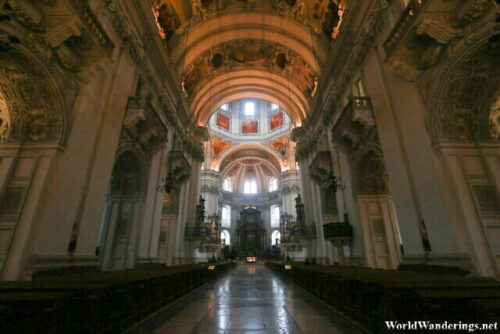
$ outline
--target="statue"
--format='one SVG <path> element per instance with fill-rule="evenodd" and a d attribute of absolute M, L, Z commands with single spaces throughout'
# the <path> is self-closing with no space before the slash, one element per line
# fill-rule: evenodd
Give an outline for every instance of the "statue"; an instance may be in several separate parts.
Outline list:
<path fill-rule="evenodd" d="M 422 241 L 422 244 L 424 248 L 425 253 L 431 252 L 431 247 L 430 242 L 427 231 L 425 223 L 424 219 L 423 221 L 422 219 L 419 226 L 420 228 L 421 237 Z"/>
<path fill-rule="evenodd" d="M 297 0 L 295 4 L 292 8 L 291 11 L 292 15 L 295 19 L 299 19 L 303 18 L 304 9 L 305 5 L 304 0 Z"/>
<path fill-rule="evenodd" d="M 297 217 L 296 222 L 298 226 L 299 227 L 304 225 L 305 224 L 305 220 L 304 205 L 301 200 L 301 196 L 300 194 L 295 198 L 296 204 L 295 208 L 296 206 Z"/>
<path fill-rule="evenodd" d="M 180 23 L 175 14 L 174 10 L 171 6 L 167 4 L 163 4 L 154 11 L 155 16 L 160 35 L 164 39 L 169 39 L 174 32 L 180 25 Z"/>
<path fill-rule="evenodd" d="M 498 92 L 490 109 L 489 119 L 491 135 L 496 142 L 500 139 L 500 92 Z"/>
<path fill-rule="evenodd" d="M 205 219 L 205 199 L 200 195 L 199 199 L 199 203 L 196 207 L 196 223 L 195 230 L 199 232 L 202 227 L 203 227 Z"/>
<path fill-rule="evenodd" d="M 192 0 L 192 11 L 193 19 L 197 22 L 202 20 L 205 18 L 207 10 L 206 9 L 201 0 Z"/>

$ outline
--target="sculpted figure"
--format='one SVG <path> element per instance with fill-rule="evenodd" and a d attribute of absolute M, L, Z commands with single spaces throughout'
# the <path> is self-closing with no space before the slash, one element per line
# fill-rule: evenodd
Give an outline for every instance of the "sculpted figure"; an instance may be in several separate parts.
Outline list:
<path fill-rule="evenodd" d="M 200 20 L 204 19 L 206 13 L 206 9 L 201 0 L 192 0 L 192 10 L 193 18 L 195 18 L 195 20 Z"/>
<path fill-rule="evenodd" d="M 489 119 L 490 125 L 490 129 L 492 137 L 497 141 L 500 139 L 500 92 L 498 92 L 490 109 Z"/>
<path fill-rule="evenodd" d="M 292 9 L 292 16 L 296 19 L 302 18 L 303 17 L 304 9 L 305 5 L 304 0 L 297 0 L 296 3 Z"/>

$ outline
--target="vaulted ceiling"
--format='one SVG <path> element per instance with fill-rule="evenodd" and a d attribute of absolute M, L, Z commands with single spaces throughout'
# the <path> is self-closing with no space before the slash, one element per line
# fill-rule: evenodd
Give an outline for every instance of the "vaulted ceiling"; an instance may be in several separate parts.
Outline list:
<path fill-rule="evenodd" d="M 211 114 L 223 104 L 239 99 L 248 97 L 264 99 L 281 106 L 289 115 L 295 124 L 300 126 L 307 115 L 310 103 L 315 94 L 322 69 L 340 23 L 345 0 L 157 0 L 154 6 L 159 32 L 165 40 L 175 70 L 182 85 L 184 94 L 190 106 L 192 117 L 200 125 L 205 125 Z"/>

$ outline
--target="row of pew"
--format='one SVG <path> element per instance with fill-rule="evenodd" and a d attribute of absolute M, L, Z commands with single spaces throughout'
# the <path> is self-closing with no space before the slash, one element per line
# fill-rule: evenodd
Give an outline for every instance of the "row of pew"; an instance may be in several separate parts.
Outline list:
<path fill-rule="evenodd" d="M 213 279 L 229 268 L 235 266 L 235 263 L 229 262 L 210 266 L 201 264 L 170 267 L 161 266 L 139 269 L 104 272 L 94 271 L 80 272 L 71 270 L 35 275 L 32 281 L 12 281 L 0 282 L 0 333 L 119 333 L 146 318 L 159 309 L 200 286 L 208 280 Z"/>
<path fill-rule="evenodd" d="M 381 333 L 386 330 L 385 321 L 427 321 L 439 323 L 446 321 L 450 323 L 492 323 L 500 320 L 500 281 L 488 278 L 469 278 L 446 274 L 421 273 L 406 271 L 375 269 L 360 267 L 309 265 L 298 263 L 289 264 L 286 268 L 283 264 L 269 261 L 266 265 L 285 279 L 296 284 L 374 332 Z"/>

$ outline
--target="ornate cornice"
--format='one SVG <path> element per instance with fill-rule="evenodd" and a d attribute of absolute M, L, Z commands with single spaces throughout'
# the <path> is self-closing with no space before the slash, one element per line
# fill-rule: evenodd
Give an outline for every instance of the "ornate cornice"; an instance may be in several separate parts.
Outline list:
<path fill-rule="evenodd" d="M 465 0 L 452 2 L 444 0 L 411 0 L 403 12 L 384 43 L 386 54 L 386 60 L 397 73 L 409 81 L 417 81 L 428 69 L 439 64 L 449 46 L 462 38 L 466 34 L 479 28 L 476 23 L 482 20 L 481 24 L 485 24 L 496 19 L 495 11 L 498 11 L 498 7 L 493 0 Z"/>
<path fill-rule="evenodd" d="M 152 93 L 157 97 L 159 109 L 165 117 L 160 119 L 167 121 L 169 126 L 173 128 L 177 136 L 181 139 L 188 154 L 197 160 L 203 161 L 203 149 L 202 145 L 203 139 L 196 123 L 188 118 L 188 107 L 179 85 L 172 85 L 173 82 L 180 82 L 173 72 L 169 64 L 168 58 L 163 47 L 164 45 L 157 33 L 152 12 L 148 14 L 148 8 L 143 4 L 136 3 L 132 9 L 138 16 L 145 30 L 143 34 L 149 38 L 141 38 L 135 28 L 127 14 L 127 10 L 122 3 L 117 3 L 113 22 L 114 27 L 124 46 L 126 46 L 132 59 L 148 83 Z"/>
<path fill-rule="evenodd" d="M 334 115 L 342 105 L 340 98 L 348 87 L 352 76 L 365 60 L 370 50 L 374 45 L 382 29 L 384 14 L 386 9 L 380 1 L 367 2 L 354 0 L 347 9 L 340 32 L 333 49 L 329 57 L 330 61 L 327 65 L 319 85 L 319 91 L 313 102 L 310 114 L 301 131 L 303 138 L 310 138 L 308 143 L 302 149 L 305 154 L 315 147 L 315 139 L 324 134 L 325 129 L 331 126 L 334 120 Z M 361 27 L 355 26 L 359 22 L 355 16 L 368 16 Z M 367 9 L 362 6 L 368 4 Z"/>

